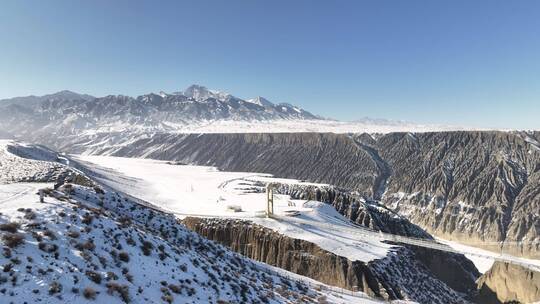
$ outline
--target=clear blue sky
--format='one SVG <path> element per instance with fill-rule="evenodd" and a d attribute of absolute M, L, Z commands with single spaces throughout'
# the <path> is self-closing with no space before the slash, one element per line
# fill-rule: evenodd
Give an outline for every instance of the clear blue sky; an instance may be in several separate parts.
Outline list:
<path fill-rule="evenodd" d="M 444 123 L 472 126 L 540 129 L 540 1 L 389 1 L 384 0 L 318 1 L 259 1 L 255 0 L 237 1 L 35 1 L 5 0 L 0 2 L 0 98 L 34 94 L 44 94 L 66 89 L 100 96 L 110 94 L 135 95 L 163 90 L 167 92 L 178 91 L 193 83 L 223 90 L 244 98 L 262 95 L 275 102 L 290 102 L 318 114 L 345 120 L 354 120 L 365 116 L 407 120 L 425 123 Z"/>

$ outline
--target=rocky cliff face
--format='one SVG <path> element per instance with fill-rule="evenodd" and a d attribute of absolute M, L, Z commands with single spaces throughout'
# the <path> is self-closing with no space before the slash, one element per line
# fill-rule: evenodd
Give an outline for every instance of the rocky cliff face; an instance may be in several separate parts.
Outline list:
<path fill-rule="evenodd" d="M 386 258 L 368 263 L 352 261 L 324 250 L 310 242 L 290 238 L 268 229 L 246 221 L 191 218 L 186 218 L 183 222 L 187 227 L 211 240 L 215 240 L 246 256 L 317 280 L 329 284 L 349 289 L 358 289 L 371 295 L 387 299 L 409 299 L 423 303 L 465 303 L 464 294 L 474 291 L 475 269 L 471 263 L 472 269 L 464 267 L 459 256 L 443 254 L 434 258 L 408 248 L 400 248 L 389 254 Z M 440 267 L 447 267 L 446 277 L 442 277 L 428 260 L 437 259 Z"/>
<path fill-rule="evenodd" d="M 375 146 L 392 170 L 382 202 L 394 210 L 433 233 L 444 237 L 477 244 L 486 241 L 505 241 L 504 250 L 511 253 L 535 257 L 540 257 L 540 214 L 540 152 L 536 144 L 535 134 L 494 132 L 455 132 L 451 133 L 401 134 L 390 134 L 379 139 Z M 522 246 L 516 246 L 515 241 L 528 242 Z"/>
<path fill-rule="evenodd" d="M 496 262 L 491 269 L 482 276 L 478 281 L 478 288 L 480 292 L 477 299 L 478 302 L 489 303 L 531 303 L 540 301 L 540 273 L 522 267 L 517 265 L 512 265 Z"/>
<path fill-rule="evenodd" d="M 354 193 L 332 186 L 328 186 L 293 184 L 274 184 L 278 193 L 285 194 L 297 199 L 315 200 L 331 204 L 340 213 L 359 225 L 382 232 L 418 238 L 433 239 L 428 233 L 402 216 L 375 202 L 368 202 Z M 455 290 L 464 293 L 471 293 L 470 285 L 479 275 L 472 263 L 463 256 L 412 246 L 407 246 L 414 254 L 414 258 L 428 268 L 432 274 Z M 462 278 L 462 274 L 468 274 L 466 278 Z M 441 264 L 443 260 L 445 264 Z"/>

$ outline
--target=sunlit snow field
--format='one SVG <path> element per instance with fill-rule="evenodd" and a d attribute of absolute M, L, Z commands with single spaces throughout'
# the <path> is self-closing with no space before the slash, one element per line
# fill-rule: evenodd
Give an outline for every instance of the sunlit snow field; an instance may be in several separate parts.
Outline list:
<path fill-rule="evenodd" d="M 175 214 L 180 218 L 191 215 L 244 218 L 294 238 L 301 239 L 315 243 L 324 249 L 353 260 L 368 261 L 385 257 L 392 246 L 381 242 L 377 239 L 361 238 L 354 234 L 338 233 L 331 229 L 315 226 L 322 222 L 350 228 L 350 222 L 329 205 L 315 201 L 295 200 L 286 195 L 274 195 L 274 210 L 276 214 L 285 214 L 289 211 L 297 211 L 301 214 L 295 218 L 312 221 L 315 225 L 302 225 L 261 217 L 266 209 L 266 195 L 259 186 L 259 193 L 254 193 L 257 181 L 288 183 L 302 183 L 298 180 L 274 178 L 268 174 L 233 172 L 222 172 L 213 167 L 182 165 L 173 165 L 168 162 L 147 159 L 125 158 L 102 156 L 75 156 L 74 158 L 83 163 L 91 163 L 91 167 L 102 175 L 99 181 Z M 242 211 L 238 213 L 230 210 L 235 206 L 240 207 Z"/>
<path fill-rule="evenodd" d="M 117 187 L 131 195 L 156 205 L 168 211 L 183 215 L 205 215 L 220 216 L 253 217 L 257 212 L 266 210 L 266 197 L 264 193 L 249 193 L 249 187 L 253 187 L 246 179 L 253 181 L 258 180 L 267 180 L 271 175 L 236 172 L 222 172 L 213 167 L 182 165 L 172 165 L 167 162 L 145 159 L 96 156 L 80 156 L 78 159 L 96 164 L 106 170 L 111 168 L 114 172 L 107 172 L 109 178 L 105 181 L 110 185 Z M 292 203 L 288 196 L 275 195 L 275 208 L 277 213 L 287 209 L 302 209 L 300 202 L 296 202 L 298 207 L 288 207 Z M 241 206 L 242 212 L 232 213 L 227 209 L 231 206 Z"/>

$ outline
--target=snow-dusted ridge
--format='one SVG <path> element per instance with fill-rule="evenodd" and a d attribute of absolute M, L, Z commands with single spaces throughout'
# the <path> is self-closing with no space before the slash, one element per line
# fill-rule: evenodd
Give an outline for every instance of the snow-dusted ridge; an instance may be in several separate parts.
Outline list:
<path fill-rule="evenodd" d="M 378 133 L 407 132 L 431 132 L 444 131 L 467 130 L 466 128 L 442 125 L 437 125 L 419 124 L 397 121 L 386 120 L 375 122 L 375 120 L 369 119 L 349 122 L 332 120 L 315 120 L 311 119 L 297 120 L 291 120 L 278 119 L 267 121 L 259 121 L 255 120 L 249 121 L 220 120 L 216 121 L 202 121 L 187 125 L 175 125 L 168 122 L 163 123 L 172 127 L 173 132 L 178 133 L 293 133 L 314 132 L 318 133 L 322 132 L 331 133 Z"/>
<path fill-rule="evenodd" d="M 11 183 L 24 181 L 45 182 L 56 179 L 58 175 L 66 169 L 65 166 L 56 162 L 56 154 L 52 151 L 40 146 L 20 143 L 10 140 L 0 140 L 0 184 L 5 183 Z"/>

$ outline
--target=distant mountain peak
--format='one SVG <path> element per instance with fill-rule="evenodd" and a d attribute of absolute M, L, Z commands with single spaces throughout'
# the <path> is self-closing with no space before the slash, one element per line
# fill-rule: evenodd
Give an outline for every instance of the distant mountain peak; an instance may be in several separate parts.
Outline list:
<path fill-rule="evenodd" d="M 205 86 L 194 84 L 184 90 L 182 94 L 187 97 L 193 98 L 195 100 L 201 102 L 213 97 L 215 100 L 225 101 L 233 96 L 225 92 L 210 90 Z"/>
<path fill-rule="evenodd" d="M 78 100 L 76 99 L 85 100 L 91 100 L 95 98 L 95 97 L 90 95 L 77 93 L 69 90 L 64 90 L 51 94 L 45 95 L 40 97 L 41 100 Z"/>
<path fill-rule="evenodd" d="M 58 92 L 50 94 L 39 96 L 33 95 L 21 97 L 17 97 L 6 99 L 0 100 L 1 104 L 13 104 L 26 105 L 26 106 L 42 102 L 48 100 L 80 100 L 89 101 L 95 99 L 95 97 L 87 94 L 82 94 L 78 93 L 68 90 L 63 90 Z"/>
<path fill-rule="evenodd" d="M 79 95 L 78 93 L 68 90 L 62 90 L 55 93 L 51 94 L 48 95 Z"/>
<path fill-rule="evenodd" d="M 248 102 L 259 105 L 265 107 L 270 107 L 274 106 L 274 104 L 265 98 L 260 96 L 257 97 L 252 99 L 245 100 Z"/>

